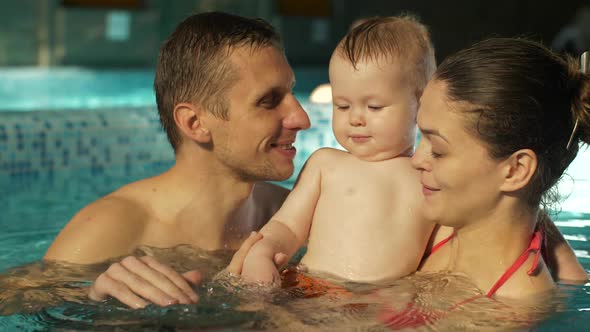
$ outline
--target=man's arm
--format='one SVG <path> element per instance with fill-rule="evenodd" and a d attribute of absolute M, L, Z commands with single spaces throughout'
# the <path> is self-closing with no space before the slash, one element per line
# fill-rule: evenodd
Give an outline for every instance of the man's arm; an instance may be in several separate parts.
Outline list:
<path fill-rule="evenodd" d="M 130 201 L 122 198 L 107 196 L 90 204 L 77 213 L 67 225 L 63 228 L 49 248 L 43 259 L 48 260 L 62 261 L 70 263 L 87 264 L 101 262 L 111 258 L 126 255 L 134 250 L 143 231 L 145 214 L 137 205 Z"/>
<path fill-rule="evenodd" d="M 279 210 L 265 226 L 260 231 L 264 238 L 257 243 L 246 256 L 242 272 L 242 276 L 246 281 L 253 282 L 273 283 L 279 280 L 278 272 L 274 263 L 276 255 L 283 254 L 290 258 L 305 242 L 308 237 L 314 212 L 320 193 L 320 186 L 321 180 L 320 165 L 326 157 L 326 150 L 319 150 L 310 157 L 303 168 L 293 190 Z"/>
<path fill-rule="evenodd" d="M 571 247 L 558 228 L 543 209 L 539 214 L 537 228 L 543 231 L 545 237 L 545 241 L 543 249 L 543 256 L 550 270 L 552 275 L 555 280 L 588 281 L 588 275 L 576 257 Z"/>
<path fill-rule="evenodd" d="M 111 195 L 93 202 L 76 214 L 60 233 L 51 245 L 44 258 L 46 260 L 82 264 L 102 262 L 115 257 L 119 257 L 129 254 L 137 247 L 149 216 L 139 205 L 128 199 Z M 199 283 L 201 278 L 199 271 L 188 271 L 182 275 L 165 265 L 148 256 L 140 257 L 128 256 L 113 264 L 104 272 L 100 274 L 88 292 L 89 297 L 94 300 L 103 300 L 110 296 L 116 298 L 127 305 L 136 308 L 144 307 L 150 302 L 163 306 L 176 303 L 195 303 L 198 297 L 189 284 Z"/>

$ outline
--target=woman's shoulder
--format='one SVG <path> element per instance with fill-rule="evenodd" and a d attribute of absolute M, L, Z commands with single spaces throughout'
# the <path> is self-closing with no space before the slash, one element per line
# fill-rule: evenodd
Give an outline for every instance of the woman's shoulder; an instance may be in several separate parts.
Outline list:
<path fill-rule="evenodd" d="M 494 297 L 499 299 L 518 300 L 537 299 L 542 295 L 550 293 L 556 287 L 555 283 L 547 266 L 543 261 L 542 257 L 538 258 L 538 265 L 536 269 L 534 269 L 535 261 L 535 255 L 531 254 L 524 263 L 501 288 L 500 287 L 494 295 Z M 529 274 L 532 269 L 533 272 Z"/>

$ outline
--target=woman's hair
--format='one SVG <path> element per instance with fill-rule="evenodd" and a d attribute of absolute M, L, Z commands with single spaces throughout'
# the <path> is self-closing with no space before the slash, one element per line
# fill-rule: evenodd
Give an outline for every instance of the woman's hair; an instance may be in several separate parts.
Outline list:
<path fill-rule="evenodd" d="M 467 130 L 487 144 L 491 157 L 498 159 L 506 158 L 519 149 L 531 149 L 536 153 L 538 161 L 536 172 L 524 191 L 525 198 L 531 207 L 536 207 L 560 178 L 579 150 L 579 141 L 590 143 L 590 76 L 580 72 L 578 61 L 570 58 L 564 59 L 540 44 L 529 40 L 514 38 L 493 38 L 478 43 L 447 58 L 437 69 L 433 79 L 446 83 L 448 100 L 466 106 L 457 108 L 467 117 Z M 579 123 L 572 142 L 568 147 L 576 121 Z"/>

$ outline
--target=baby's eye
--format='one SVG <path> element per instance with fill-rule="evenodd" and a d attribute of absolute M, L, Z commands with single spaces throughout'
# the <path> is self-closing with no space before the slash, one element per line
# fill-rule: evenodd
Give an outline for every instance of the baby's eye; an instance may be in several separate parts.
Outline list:
<path fill-rule="evenodd" d="M 435 151 L 431 151 L 431 156 L 436 159 L 441 157 L 442 155 L 442 154 L 434 152 Z"/>
<path fill-rule="evenodd" d="M 335 105 L 338 110 L 345 110 L 349 109 L 349 105 Z"/>
<path fill-rule="evenodd" d="M 368 108 L 372 110 L 380 110 L 384 107 L 383 106 L 369 105 Z"/>

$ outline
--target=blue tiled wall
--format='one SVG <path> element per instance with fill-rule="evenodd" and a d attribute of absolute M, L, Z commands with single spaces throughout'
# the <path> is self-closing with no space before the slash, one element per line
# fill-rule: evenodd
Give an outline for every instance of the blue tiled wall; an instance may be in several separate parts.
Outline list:
<path fill-rule="evenodd" d="M 140 167 L 163 164 L 170 165 L 173 161 L 173 153 L 159 124 L 156 111 L 151 108 L 137 108 L 139 109 L 58 111 L 10 112 L 0 112 L 0 183 L 13 183 L 19 179 L 30 178 L 36 179 L 50 177 L 57 173 L 70 175 L 81 169 L 91 175 L 100 175 L 106 173 L 110 175 L 129 173 Z"/>
<path fill-rule="evenodd" d="M 0 112 L 0 185 L 21 185 L 35 181 L 51 181 L 59 178 L 65 182 L 69 176 L 100 176 L 105 178 L 121 176 L 141 177 L 161 172 L 173 164 L 174 155 L 159 122 L 157 112 L 153 107 L 140 108 L 76 110 L 60 111 Z M 330 119 L 332 110 L 328 107 L 304 103 L 303 107 L 308 111 L 313 127 L 299 134 L 296 144 L 298 151 L 295 161 L 296 171 L 291 181 L 295 178 L 308 156 L 319 147 L 338 146 L 332 134 Z"/>

